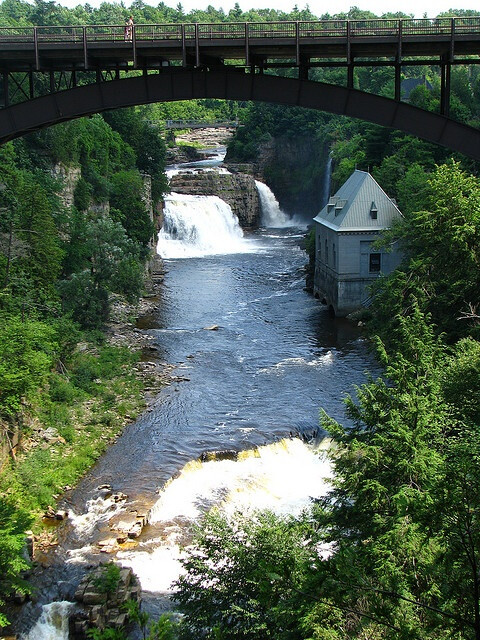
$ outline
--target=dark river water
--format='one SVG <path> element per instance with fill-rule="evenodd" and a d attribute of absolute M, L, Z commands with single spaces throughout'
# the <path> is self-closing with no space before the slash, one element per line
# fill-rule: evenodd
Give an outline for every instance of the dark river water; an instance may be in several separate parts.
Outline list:
<path fill-rule="evenodd" d="M 306 255 L 300 246 L 304 231 L 292 228 L 259 231 L 240 240 L 239 252 L 232 253 L 167 260 L 165 281 L 157 311 L 147 322 L 163 360 L 177 366 L 173 374 L 189 380 L 172 384 L 161 392 L 151 410 L 132 423 L 68 498 L 73 517 L 60 532 L 60 546 L 49 558 L 50 567 L 36 575 L 40 602 L 28 605 L 17 627 L 25 634 L 45 602 L 71 599 L 73 586 L 88 564 L 101 558 L 93 543 L 107 531 L 109 514 L 98 500 L 98 486 L 105 483 L 129 495 L 129 500 L 155 506 L 150 524 L 136 549 L 119 553 L 118 559 L 138 572 L 153 609 L 168 590 L 168 581 L 175 576 L 176 551 L 171 549 L 181 541 L 181 528 L 188 522 L 198 520 L 199 512 L 231 495 L 258 506 L 271 508 L 270 497 L 285 496 L 278 509 L 292 512 L 301 499 L 315 495 L 318 475 L 317 455 L 291 434 L 311 434 L 319 427 L 319 409 L 344 422 L 342 398 L 365 379 L 365 370 L 375 370 L 375 364 L 359 329 L 350 321 L 331 318 L 318 301 L 304 291 Z M 254 450 L 258 451 L 242 461 L 228 460 L 190 466 L 159 495 L 158 491 L 180 470 L 207 450 Z M 46 623 L 28 638 L 63 639 L 65 632 L 48 630 Z M 239 472 L 241 464 L 264 465 L 259 468 Z M 159 562 L 165 575 L 158 581 Z M 267 476 L 271 472 L 280 488 Z"/>
<path fill-rule="evenodd" d="M 131 494 L 153 491 L 189 460 L 197 457 L 206 450 L 247 448 L 277 440 L 293 431 L 318 428 L 320 407 L 341 420 L 343 413 L 342 399 L 352 385 L 363 382 L 365 370 L 372 366 L 371 357 L 358 329 L 350 321 L 331 318 L 318 302 L 304 291 L 305 252 L 299 247 L 300 233 L 293 231 L 256 233 L 246 241 L 259 248 L 252 253 L 168 261 L 164 291 L 158 312 L 152 319 L 156 328 L 151 330 L 161 350 L 161 359 L 177 365 L 176 374 L 191 379 L 168 388 L 161 394 L 153 410 L 129 428 L 122 438 L 105 456 L 92 474 L 91 484 L 114 481 L 115 487 Z M 205 330 L 214 324 L 219 330 Z"/>

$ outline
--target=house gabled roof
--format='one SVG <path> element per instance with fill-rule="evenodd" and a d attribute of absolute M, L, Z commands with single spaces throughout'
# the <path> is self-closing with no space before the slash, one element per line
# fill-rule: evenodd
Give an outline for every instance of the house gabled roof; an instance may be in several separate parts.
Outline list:
<path fill-rule="evenodd" d="M 352 174 L 314 219 L 317 222 L 337 231 L 378 231 L 390 227 L 393 221 L 402 217 L 401 213 L 393 200 L 388 197 L 380 186 L 368 172 L 356 170 Z"/>

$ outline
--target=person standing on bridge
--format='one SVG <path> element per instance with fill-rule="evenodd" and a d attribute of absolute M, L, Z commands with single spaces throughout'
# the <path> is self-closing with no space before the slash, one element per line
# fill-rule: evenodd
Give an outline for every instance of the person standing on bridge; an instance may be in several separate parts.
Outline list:
<path fill-rule="evenodd" d="M 133 16 L 130 15 L 125 25 L 124 35 L 125 41 L 132 41 L 133 31 L 133 26 L 134 22 L 133 20 Z"/>

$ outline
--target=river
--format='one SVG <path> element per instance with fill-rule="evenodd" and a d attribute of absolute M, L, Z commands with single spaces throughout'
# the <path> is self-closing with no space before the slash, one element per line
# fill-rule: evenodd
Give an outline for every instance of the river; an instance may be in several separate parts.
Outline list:
<path fill-rule="evenodd" d="M 225 511 L 266 507 L 281 513 L 295 513 L 313 497 L 326 493 L 329 462 L 299 434 L 309 440 L 318 428 L 320 407 L 337 419 L 345 421 L 342 400 L 355 384 L 363 383 L 365 370 L 375 370 L 375 364 L 359 329 L 348 320 L 331 318 L 318 302 L 304 291 L 306 255 L 300 246 L 305 230 L 276 210 L 264 211 L 268 223 L 281 225 L 244 235 L 229 217 L 228 206 L 217 199 L 171 194 L 167 199 L 165 227 L 159 240 L 159 250 L 166 258 L 166 278 L 156 313 L 141 323 L 153 335 L 163 360 L 176 365 L 175 375 L 184 379 L 163 389 L 153 406 L 126 430 L 67 499 L 72 518 L 60 529 L 60 543 L 45 569 L 35 578 L 40 590 L 37 604 L 29 603 L 19 627 L 23 638 L 54 640 L 67 638 L 60 622 L 69 605 L 60 603 L 43 609 L 43 620 L 28 634 L 28 628 L 47 602 L 71 600 L 75 585 L 88 564 L 106 559 L 94 545 L 108 530 L 108 520 L 134 503 L 152 507 L 150 522 L 135 548 L 121 550 L 116 557 L 123 565 L 132 566 L 140 578 L 150 610 L 155 613 L 169 608 L 170 581 L 178 575 L 179 544 L 188 542 L 191 527 L 211 505 L 222 504 Z M 106 483 L 130 496 L 127 502 L 115 504 L 99 497 L 98 487 Z M 227 450 L 244 453 L 213 457 L 202 453 Z M 267 193 L 262 200 L 264 207 L 275 207 L 274 198 Z M 62 615 L 51 616 L 52 606 Z"/>

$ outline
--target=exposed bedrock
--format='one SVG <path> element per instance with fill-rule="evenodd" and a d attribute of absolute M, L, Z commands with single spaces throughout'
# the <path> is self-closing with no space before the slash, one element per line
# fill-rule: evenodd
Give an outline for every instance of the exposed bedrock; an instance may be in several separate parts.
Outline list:
<path fill-rule="evenodd" d="M 170 181 L 171 191 L 179 193 L 193 195 L 218 196 L 227 203 L 238 218 L 241 227 L 246 229 L 259 227 L 260 220 L 260 202 L 254 178 L 250 175 L 221 173 L 210 171 L 197 172 L 198 171 L 185 171 L 173 176 Z"/>

